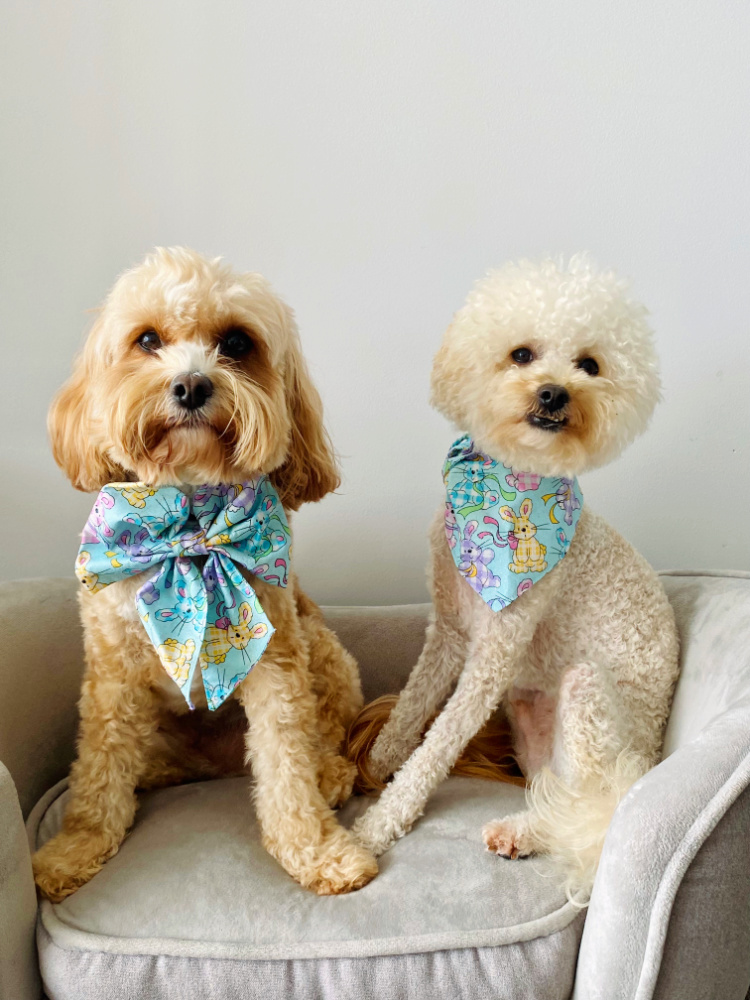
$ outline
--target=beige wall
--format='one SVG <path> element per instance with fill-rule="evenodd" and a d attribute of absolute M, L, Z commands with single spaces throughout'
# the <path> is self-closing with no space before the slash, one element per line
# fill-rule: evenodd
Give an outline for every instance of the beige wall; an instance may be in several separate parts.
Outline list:
<path fill-rule="evenodd" d="M 2 576 L 69 573 L 91 498 L 73 492 L 50 460 L 44 425 L 48 400 L 65 377 L 93 308 L 118 273 L 154 244 L 187 244 L 265 273 L 296 309 L 306 350 L 323 395 L 346 477 L 341 492 L 297 519 L 297 563 L 305 584 L 317 598 L 334 604 L 422 600 L 428 518 L 441 497 L 440 466 L 453 432 L 427 405 L 428 370 L 438 339 L 474 278 L 510 256 L 583 249 L 633 277 L 637 291 L 651 307 L 664 368 L 665 400 L 649 434 L 614 465 L 582 480 L 587 497 L 659 566 L 744 567 L 750 563 L 750 418 L 748 180 L 748 7 L 743 3 L 688 0 L 618 4 L 587 0 L 350 3 L 345 0 L 252 3 L 145 0 L 46 3 L 6 0 L 0 31 L 2 296 L 1 311 Z"/>

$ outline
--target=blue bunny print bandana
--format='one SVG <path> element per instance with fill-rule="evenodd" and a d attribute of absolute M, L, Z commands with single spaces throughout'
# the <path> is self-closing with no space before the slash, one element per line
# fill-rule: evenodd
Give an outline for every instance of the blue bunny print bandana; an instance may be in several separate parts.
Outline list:
<path fill-rule="evenodd" d="M 511 468 L 477 450 L 470 436 L 464 435 L 450 447 L 443 470 L 447 496 L 445 508 L 445 531 L 455 564 L 470 585 L 494 612 L 504 608 L 550 571 L 567 554 L 583 505 L 583 497 L 576 479 L 545 477 Z"/>
<path fill-rule="evenodd" d="M 136 592 L 137 612 L 165 670 L 178 686 L 191 710 L 190 685 L 199 665 L 209 710 L 215 710 L 225 701 L 261 657 L 274 631 L 254 591 L 239 571 L 238 564 L 271 584 L 285 588 L 291 552 L 291 533 L 280 499 L 269 479 L 265 476 L 238 484 L 198 487 L 191 497 L 175 487 L 154 488 L 142 483 L 113 483 L 102 487 L 84 529 L 76 564 L 76 576 L 93 593 L 114 582 L 154 569 Z M 205 560 L 200 570 L 194 561 L 199 556 Z"/>

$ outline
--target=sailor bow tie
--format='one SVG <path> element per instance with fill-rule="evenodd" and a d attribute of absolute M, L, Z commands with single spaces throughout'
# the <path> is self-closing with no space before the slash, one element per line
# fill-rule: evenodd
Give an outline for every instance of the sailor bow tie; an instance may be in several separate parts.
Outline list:
<path fill-rule="evenodd" d="M 165 670 L 177 684 L 191 709 L 191 681 L 199 666 L 209 710 L 219 708 L 261 657 L 274 631 L 251 585 L 244 579 L 238 565 L 271 584 L 286 587 L 292 536 L 278 495 L 266 475 L 242 483 L 200 486 L 190 496 L 175 487 L 154 488 L 144 483 L 111 483 L 102 488 L 85 526 L 76 563 L 76 576 L 93 593 L 112 583 L 153 569 L 136 592 L 135 602 L 139 616 Z M 201 556 L 203 564 L 199 570 L 195 560 Z"/>

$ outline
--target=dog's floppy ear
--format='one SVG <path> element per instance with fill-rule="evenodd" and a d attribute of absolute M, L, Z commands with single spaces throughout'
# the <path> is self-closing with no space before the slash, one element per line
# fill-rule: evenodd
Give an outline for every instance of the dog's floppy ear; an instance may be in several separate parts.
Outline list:
<path fill-rule="evenodd" d="M 76 489 L 86 492 L 97 491 L 108 482 L 125 480 L 126 473 L 110 459 L 94 441 L 90 407 L 89 390 L 95 376 L 90 356 L 89 341 L 80 356 L 76 359 L 71 377 L 60 390 L 52 402 L 48 416 L 48 428 L 55 460 L 69 478 Z M 95 334 L 93 329 L 90 338 Z"/>
<path fill-rule="evenodd" d="M 285 507 L 295 511 L 304 503 L 317 501 L 338 487 L 340 479 L 330 439 L 323 425 L 321 399 L 309 376 L 298 342 L 296 330 L 290 316 L 292 329 L 291 343 L 288 354 L 285 381 L 286 400 L 291 424 L 289 450 L 285 462 L 270 475 Z"/>
<path fill-rule="evenodd" d="M 447 330 L 433 361 L 430 383 L 431 387 L 430 402 L 435 408 L 455 424 L 462 425 L 466 423 L 466 396 L 465 387 L 470 376 L 468 367 L 471 353 L 463 349 L 460 337 L 454 334 L 459 322 L 457 316 Z"/>

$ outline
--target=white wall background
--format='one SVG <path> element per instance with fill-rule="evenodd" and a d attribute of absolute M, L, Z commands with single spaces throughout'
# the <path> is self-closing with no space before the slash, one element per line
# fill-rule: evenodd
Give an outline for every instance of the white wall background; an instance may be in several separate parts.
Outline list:
<path fill-rule="evenodd" d="M 186 244 L 266 274 L 296 309 L 308 358 L 324 398 L 345 476 L 341 492 L 297 517 L 297 567 L 314 597 L 332 603 L 395 603 L 424 599 L 425 531 L 441 493 L 440 466 L 453 432 L 427 405 L 429 366 L 441 334 L 475 278 L 509 257 L 585 249 L 629 276 L 651 309 L 663 363 L 665 400 L 649 433 L 613 466 L 582 479 L 586 497 L 659 567 L 747 567 L 750 563 L 750 286 L 748 96 L 749 9 L 745 3 L 689 0 L 619 4 L 590 0 L 420 2 L 143 0 L 48 3 L 5 0 L 0 28 L 2 292 L 1 300 L 2 576 L 69 574 L 91 498 L 74 492 L 50 459 L 44 426 L 48 401 L 66 376 L 94 308 L 118 273 L 155 244 Z"/>

